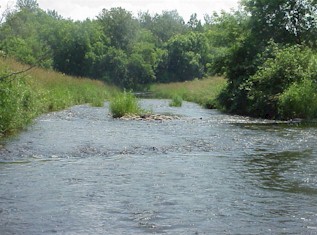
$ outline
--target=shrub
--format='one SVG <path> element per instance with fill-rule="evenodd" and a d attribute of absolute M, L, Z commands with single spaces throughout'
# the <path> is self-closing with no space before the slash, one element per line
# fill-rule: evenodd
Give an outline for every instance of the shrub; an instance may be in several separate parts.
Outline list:
<path fill-rule="evenodd" d="M 307 118 L 309 119 L 317 117 L 317 85 L 313 81 L 308 79 L 304 79 L 303 81 L 292 84 L 288 89 L 284 91 L 282 95 L 279 98 L 278 108 L 280 114 L 283 119 L 298 118 Z"/>
<path fill-rule="evenodd" d="M 134 114 L 139 115 L 142 111 L 140 107 L 137 98 L 131 93 L 133 92 L 128 92 L 124 91 L 123 93 L 119 93 L 116 95 L 114 97 L 110 102 L 110 111 L 112 115 L 112 117 L 117 118 L 119 118 L 129 114 Z"/>
<path fill-rule="evenodd" d="M 279 118 L 278 104 L 280 95 L 284 93 L 292 84 L 305 84 L 301 82 L 306 78 L 311 79 L 310 70 L 308 66 L 311 62 L 313 55 L 312 50 L 298 46 L 292 46 L 275 50 L 273 54 L 274 57 L 266 60 L 259 68 L 257 72 L 242 84 L 240 86 L 243 90 L 247 92 L 247 96 L 248 114 L 251 115 L 266 118 Z M 289 97 L 291 93 L 289 92 L 294 92 L 300 88 L 298 86 L 294 86 L 283 99 L 283 103 L 285 102 L 286 96 Z M 282 107 L 280 106 L 280 111 Z"/>
<path fill-rule="evenodd" d="M 172 98 L 171 103 L 170 101 L 169 106 L 174 107 L 181 107 L 182 105 L 183 100 L 181 96 L 178 95 L 174 95 Z"/>

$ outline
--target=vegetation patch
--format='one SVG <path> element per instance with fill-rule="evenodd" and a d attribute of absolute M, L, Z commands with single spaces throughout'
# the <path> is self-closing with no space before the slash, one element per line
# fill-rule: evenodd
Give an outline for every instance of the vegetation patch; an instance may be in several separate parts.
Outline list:
<path fill-rule="evenodd" d="M 179 82 L 164 84 L 154 84 L 150 87 L 150 91 L 153 93 L 155 98 L 161 98 L 174 99 L 174 97 L 178 97 L 184 100 L 197 103 L 207 108 L 218 108 L 217 98 L 222 89 L 226 86 L 226 80 L 222 77 L 210 77 L 203 79 L 197 79 L 193 81 Z"/>
<path fill-rule="evenodd" d="M 183 100 L 181 96 L 177 95 L 174 95 L 172 99 L 169 104 L 170 107 L 181 107 L 182 105 Z"/>
<path fill-rule="evenodd" d="M 120 118 L 124 116 L 131 115 L 139 115 L 143 112 L 144 112 L 141 108 L 137 99 L 133 93 L 124 91 L 124 92 L 116 94 L 111 100 L 110 103 L 110 111 L 113 118 Z"/>
<path fill-rule="evenodd" d="M 29 67 L 19 63 L 11 59 L 0 58 L 0 87 L 0 138 L 23 128 L 39 115 L 47 112 L 61 110 L 74 105 L 86 103 L 90 103 L 94 106 L 102 106 L 104 102 L 110 95 L 113 87 L 107 86 L 102 82 L 84 78 L 77 78 L 43 69 L 35 68 L 25 73 L 17 75 L 13 73 L 19 71 L 23 71 Z"/>

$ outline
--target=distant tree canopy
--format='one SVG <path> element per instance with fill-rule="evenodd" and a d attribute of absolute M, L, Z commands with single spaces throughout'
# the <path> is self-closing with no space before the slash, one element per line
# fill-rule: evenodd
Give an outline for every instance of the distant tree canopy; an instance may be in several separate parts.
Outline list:
<path fill-rule="evenodd" d="M 136 17 L 130 12 L 122 8 L 103 9 L 95 20 L 76 21 L 65 19 L 53 10 L 46 12 L 40 9 L 36 0 L 18 0 L 15 8 L 5 14 L 5 20 L 0 21 L 0 51 L 8 56 L 12 56 L 24 63 L 35 64 L 77 76 L 86 76 L 115 84 L 127 88 L 139 88 L 155 82 L 185 81 L 216 74 L 226 76 L 228 84 L 219 97 L 219 102 L 227 112 L 272 118 L 284 118 L 292 116 L 292 111 L 285 112 L 286 108 L 298 106 L 288 103 L 289 98 L 304 85 L 311 84 L 316 80 L 316 72 L 317 29 L 317 0 L 281 0 L 277 1 L 265 0 L 242 0 L 239 10 L 228 12 L 213 13 L 205 16 L 204 21 L 199 20 L 196 13 L 192 14 L 187 24 L 177 11 L 164 11 L 160 14 L 152 15 L 148 12 L 142 12 Z M 286 73 L 284 68 L 292 68 L 293 65 L 300 71 Z M 274 84 L 282 89 L 270 89 L 268 84 Z M 301 110 L 295 114 L 305 116 Z M 295 75 L 301 79 L 292 79 Z M 297 95 L 293 100 L 300 100 Z M 310 116 L 315 112 L 310 111 Z M 268 75 L 269 70 L 272 74 Z"/>

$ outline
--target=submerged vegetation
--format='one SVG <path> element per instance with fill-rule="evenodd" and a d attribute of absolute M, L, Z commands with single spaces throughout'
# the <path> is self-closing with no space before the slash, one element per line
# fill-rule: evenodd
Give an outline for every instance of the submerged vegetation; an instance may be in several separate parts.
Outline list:
<path fill-rule="evenodd" d="M 95 81 L 85 78 L 76 78 L 52 71 L 36 68 L 22 74 L 16 75 L 11 73 L 25 70 L 28 66 L 23 65 L 11 59 L 5 59 L 0 57 L 0 77 L 5 79 L 0 79 L 0 137 L 14 132 L 26 126 L 34 118 L 40 114 L 53 111 L 64 109 L 73 105 L 89 103 L 95 106 L 102 106 L 106 98 L 109 98 L 110 90 L 114 90 L 99 81 Z"/>

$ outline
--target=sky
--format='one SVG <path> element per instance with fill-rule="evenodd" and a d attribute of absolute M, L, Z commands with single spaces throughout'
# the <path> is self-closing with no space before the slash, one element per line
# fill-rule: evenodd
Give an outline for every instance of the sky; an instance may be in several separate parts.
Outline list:
<path fill-rule="evenodd" d="M 197 13 L 199 19 L 202 19 L 205 14 L 211 15 L 215 11 L 220 12 L 221 10 L 230 11 L 230 9 L 237 9 L 239 0 L 166 0 L 37 0 L 40 8 L 44 10 L 55 10 L 65 18 L 70 18 L 74 20 L 84 20 L 88 18 L 93 19 L 104 9 L 110 9 L 113 7 L 121 7 L 132 12 L 136 17 L 138 12 L 143 11 L 141 12 L 149 11 L 150 14 L 160 13 L 164 10 L 177 10 L 179 14 L 183 17 L 185 21 L 189 20 L 191 14 Z M 7 6 L 14 7 L 16 0 L 0 0 L 0 15 Z"/>

